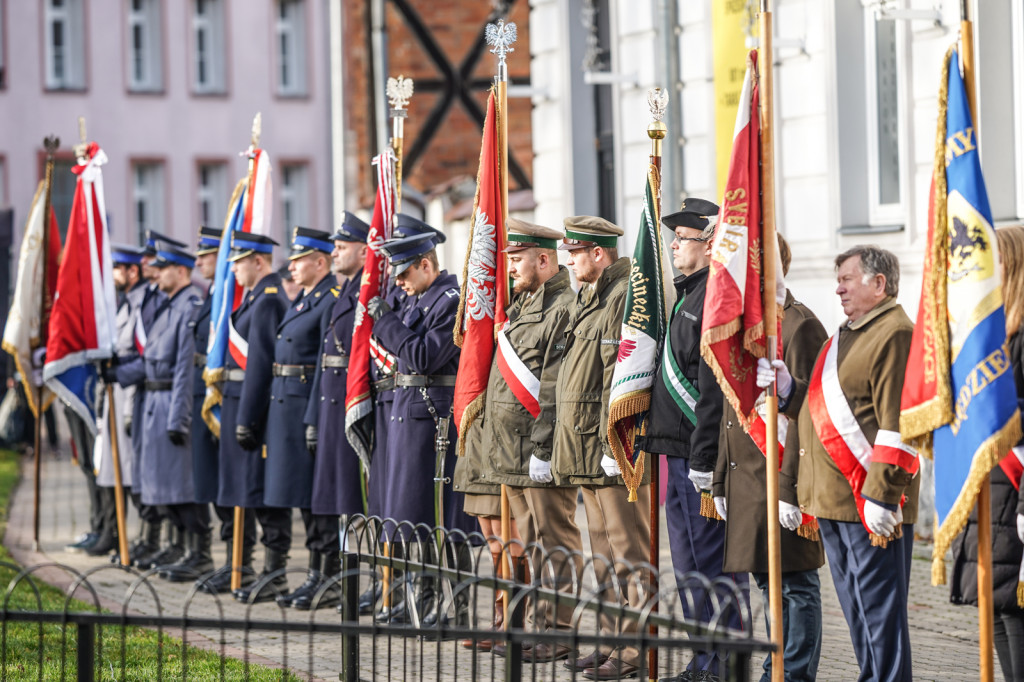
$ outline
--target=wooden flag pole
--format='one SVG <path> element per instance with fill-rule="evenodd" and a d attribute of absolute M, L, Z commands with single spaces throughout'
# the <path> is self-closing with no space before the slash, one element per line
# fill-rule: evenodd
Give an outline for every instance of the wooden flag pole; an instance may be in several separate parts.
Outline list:
<path fill-rule="evenodd" d="M 667 125 L 661 120 L 668 105 L 668 94 L 663 88 L 654 88 L 648 91 L 648 102 L 652 120 L 647 129 L 647 134 L 652 143 L 649 163 L 657 169 L 658 187 L 652 188 L 656 214 L 656 229 L 660 230 L 661 198 L 662 142 L 667 134 Z M 660 548 L 660 455 L 647 453 L 651 460 L 649 469 L 651 490 L 650 499 L 650 564 L 655 567 L 659 566 Z M 648 652 L 648 675 L 651 682 L 658 680 L 658 650 L 652 646 Z M 651 581 L 650 594 L 657 594 L 659 590 L 658 573 L 653 573 Z M 649 629 L 650 636 L 657 638 L 658 632 L 657 625 L 652 624 Z M 658 603 L 651 608 L 653 613 L 658 613 Z"/>
<path fill-rule="evenodd" d="M 46 152 L 45 173 L 45 187 L 42 244 L 42 293 L 39 303 L 40 339 L 44 338 L 48 323 L 48 311 L 52 303 L 48 286 L 49 274 L 48 270 L 49 258 L 50 217 L 52 202 L 52 186 L 54 155 L 59 146 L 59 138 L 52 136 L 44 138 L 43 144 Z M 42 384 L 36 387 L 37 397 L 35 404 L 34 441 L 34 490 L 33 513 L 33 551 L 39 551 L 40 519 L 42 422 L 44 410 L 44 388 Z M 35 381 L 26 381 L 27 384 Z"/>
<path fill-rule="evenodd" d="M 762 167 L 761 175 L 763 231 L 762 235 L 763 251 L 762 266 L 764 279 L 763 300 L 767 352 L 769 360 L 775 360 L 777 353 L 777 317 L 775 257 L 777 246 L 775 219 L 773 81 L 772 15 L 769 0 L 761 0 L 758 59 L 759 69 L 761 145 Z M 770 638 L 775 647 L 772 656 L 772 682 L 784 682 L 784 645 L 781 573 L 781 529 L 778 512 L 779 483 L 778 474 L 778 407 L 777 384 L 773 382 L 766 392 L 766 497 L 769 581 Z"/>
<path fill-rule="evenodd" d="M 978 542 L 977 573 L 979 632 L 980 679 L 984 682 L 992 682 L 994 675 L 993 649 L 994 645 L 994 619 L 992 565 L 991 506 L 990 475 L 986 475 L 979 490 L 976 503 Z M 970 18 L 968 0 L 961 0 L 960 6 L 961 18 L 961 54 L 964 84 L 969 104 L 976 140 L 978 135 L 978 121 L 975 90 L 975 71 L 973 39 L 973 24 Z"/>
<path fill-rule="evenodd" d="M 230 588 L 233 592 L 242 588 L 242 571 L 245 517 L 245 509 L 240 506 L 235 506 L 233 510 L 233 528 L 232 543 Z M 262 130 L 262 121 L 261 112 L 257 112 L 253 119 L 249 149 L 244 154 L 248 154 L 248 178 L 247 191 L 251 191 L 253 187 L 254 176 L 253 174 L 255 153 L 260 141 Z"/>
<path fill-rule="evenodd" d="M 118 540 L 119 562 L 121 566 L 126 567 L 130 566 L 130 560 L 126 527 L 126 520 L 125 499 L 119 453 L 119 436 L 117 432 L 116 406 L 114 400 L 114 386 L 108 383 L 106 388 L 107 392 L 108 427 L 115 487 L 115 506 Z"/>
<path fill-rule="evenodd" d="M 506 55 L 515 50 L 511 47 L 517 38 L 516 23 L 506 23 L 502 18 L 495 24 L 488 24 L 485 31 L 487 43 L 492 46 L 490 51 L 498 57 L 497 72 L 495 79 L 497 95 L 496 107 L 498 140 L 499 179 L 501 189 L 502 225 L 506 224 L 508 216 L 508 182 L 507 161 L 508 157 L 507 86 L 508 80 Z M 512 576 L 511 557 L 509 546 L 511 539 L 511 516 L 507 485 L 501 484 L 500 513 L 502 549 L 501 576 L 507 580 Z M 510 627 L 508 610 L 511 594 L 506 590 L 503 601 L 505 626 Z"/>

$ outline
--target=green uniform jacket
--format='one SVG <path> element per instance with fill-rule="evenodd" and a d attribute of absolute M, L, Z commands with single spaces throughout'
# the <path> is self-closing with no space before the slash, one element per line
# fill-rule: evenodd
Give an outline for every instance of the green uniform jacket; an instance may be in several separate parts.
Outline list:
<path fill-rule="evenodd" d="M 900 401 L 913 330 L 913 324 L 895 299 L 890 296 L 853 324 L 841 327 L 837 359 L 839 381 L 848 403 L 868 442 L 873 443 L 879 429 L 899 432 Z M 799 416 L 800 454 L 797 491 L 801 509 L 819 518 L 860 523 L 851 487 L 819 440 L 810 415 L 808 400 L 804 399 Z M 864 497 L 889 505 L 897 505 L 904 494 L 908 498 L 902 509 L 904 523 L 915 523 L 920 477 L 911 475 L 896 465 L 871 462 L 861 493 Z"/>
<path fill-rule="evenodd" d="M 574 300 L 567 268 L 561 268 L 531 296 L 518 295 L 508 309 L 509 325 L 506 334 L 521 360 L 540 381 L 540 415 L 535 420 L 514 395 L 498 368 L 496 354 L 490 370 L 484 412 L 468 431 L 465 454 L 457 461 L 454 481 L 456 490 L 479 494 L 500 494 L 500 483 L 521 487 L 546 485 L 534 483 L 529 477 L 529 463 L 531 455 L 547 461 L 551 456 L 551 444 L 555 418 L 554 408 L 555 384 L 564 344 L 564 331 Z"/>
<path fill-rule="evenodd" d="M 627 258 L 621 258 L 604 270 L 594 286 L 583 286 L 577 295 L 574 310 L 567 327 L 564 353 L 558 375 L 556 393 L 557 416 L 552 457 L 552 473 L 557 483 L 572 485 L 611 485 L 623 483 L 621 476 L 607 477 L 600 465 L 603 455 L 613 456 L 607 440 L 607 427 L 611 381 L 618 352 L 631 260 Z"/>
<path fill-rule="evenodd" d="M 765 457 L 739 423 L 732 407 L 726 400 L 719 440 L 719 452 L 713 486 L 714 496 L 725 496 L 727 503 L 727 520 L 723 570 L 728 573 L 745 572 L 768 573 L 768 562 Z M 825 329 L 810 309 L 800 303 L 787 291 L 782 328 L 782 344 L 785 362 L 793 378 L 793 388 L 787 404 L 799 407 L 804 399 L 817 352 L 828 338 Z M 781 539 L 782 568 L 783 572 L 812 570 L 824 565 L 822 543 L 803 538 L 794 531 L 782 530 Z M 783 462 L 779 477 L 779 496 L 781 500 L 797 506 L 797 479 L 799 440 L 796 418 L 790 417 L 785 444 Z"/>

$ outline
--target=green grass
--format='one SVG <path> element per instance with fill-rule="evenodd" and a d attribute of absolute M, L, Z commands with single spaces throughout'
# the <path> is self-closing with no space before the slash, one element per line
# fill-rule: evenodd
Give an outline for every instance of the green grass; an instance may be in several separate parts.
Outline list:
<path fill-rule="evenodd" d="M 96 656 L 96 679 L 121 679 L 121 639 L 125 640 L 125 679 L 150 682 L 159 679 L 158 666 L 163 679 L 182 679 L 182 641 L 165 635 L 160 642 L 156 631 L 137 627 L 124 628 L 104 627 L 102 633 L 102 661 Z M 6 650 L 2 651 L 2 677 L 7 680 L 61 680 L 62 627 L 58 625 L 44 625 L 42 629 L 42 670 L 40 675 L 39 662 L 40 640 L 39 625 L 30 623 L 6 623 Z M 6 450 L 0 450 L 0 537 L 5 529 L 10 496 L 19 478 L 19 454 Z M 218 653 L 189 646 L 186 655 L 188 679 L 216 680 L 221 678 L 222 660 Z M 24 580 L 15 591 L 8 603 L 8 611 L 38 610 L 35 594 Z M 65 648 L 64 679 L 76 680 L 77 626 L 68 626 Z M 62 591 L 37 580 L 43 611 L 63 611 L 66 598 Z M 248 680 L 301 680 L 289 672 L 256 665 L 249 665 Z M 225 678 L 232 680 L 247 679 L 244 662 L 228 658 L 223 660 Z M 16 573 L 8 567 L 0 566 L 0 588 L 5 592 Z M 72 600 L 69 611 L 96 611 L 93 607 L 82 601 Z M 15 563 L 5 547 L 0 546 L 0 562 Z"/>

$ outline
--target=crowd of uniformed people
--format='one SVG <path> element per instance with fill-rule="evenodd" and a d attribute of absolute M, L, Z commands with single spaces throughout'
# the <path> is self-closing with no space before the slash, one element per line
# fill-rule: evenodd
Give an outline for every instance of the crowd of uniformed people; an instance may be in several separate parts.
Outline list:
<path fill-rule="evenodd" d="M 461 293 L 456 276 L 440 269 L 435 248 L 446 236 L 417 218 L 399 213 L 392 238 L 381 246 L 390 266 L 390 287 L 363 307 L 358 299 L 370 228 L 347 211 L 334 233 L 296 226 L 284 248 L 267 236 L 233 232 L 230 261 L 244 299 L 231 315 L 229 353 L 219 383 L 219 424 L 203 417 L 211 300 L 192 281 L 213 279 L 222 231 L 202 227 L 195 250 L 154 232 L 143 247 L 118 246 L 113 255 L 120 297 L 118 358 L 103 369 L 103 379 L 116 385 L 115 399 L 126 483 L 142 523 L 130 547 L 130 562 L 172 581 L 199 580 L 201 591 L 229 592 L 236 506 L 244 510 L 241 557 L 246 579 L 234 596 L 241 601 L 272 599 L 298 609 L 338 604 L 338 592 L 320 589 L 339 569 L 339 517 L 363 512 L 408 523 L 484 532 L 497 568 L 501 559 L 500 488 L 507 487 L 516 553 L 584 549 L 575 513 L 582 495 L 591 551 L 616 561 L 594 564 L 601 586 L 618 580 L 626 589 L 605 595 L 639 607 L 645 598 L 628 569 L 649 559 L 651 485 L 646 480 L 630 503 L 607 438 L 610 383 L 619 347 L 631 260 L 617 255 L 622 229 L 599 216 L 566 217 L 562 231 L 509 218 L 506 254 L 513 290 L 480 417 L 461 435 L 451 418 L 460 351 L 452 336 Z M 872 462 L 857 483 L 845 474 L 815 411 L 815 390 L 845 395 L 853 423 L 870 443 L 898 430 L 900 390 L 913 326 L 896 299 L 900 268 L 892 253 L 867 245 L 837 256 L 837 292 L 848 320 L 832 339 L 812 312 L 787 292 L 782 330 L 783 360 L 761 362 L 755 380 L 763 387 L 776 380 L 785 427 L 779 502 L 782 545 L 786 680 L 815 679 L 821 648 L 821 602 L 818 572 L 827 554 L 864 679 L 911 680 L 907 593 L 919 478 L 912 461 Z M 690 198 L 662 221 L 675 235 L 671 245 L 677 298 L 656 372 L 650 414 L 639 447 L 668 461 L 666 512 L 673 568 L 715 577 L 726 573 L 745 586 L 749 576 L 768 595 L 764 454 L 742 428 L 700 353 L 701 325 L 717 205 Z M 374 319 L 370 370 L 374 411 L 366 465 L 346 437 L 346 386 L 354 324 L 364 313 Z M 644 665 L 635 646 L 581 651 L 543 642 L 524 648 L 527 661 L 561 660 L 590 680 L 635 676 Z M 360 610 L 383 622 L 406 623 L 415 611 L 425 625 L 449 616 L 436 585 L 424 580 L 412 598 L 384 598 L 372 589 L 360 597 Z M 288 566 L 294 508 L 301 510 L 310 560 L 306 583 L 293 587 L 281 572 L 271 588 L 254 595 L 256 538 L 264 545 L 259 569 L 265 576 Z M 95 527 L 70 549 L 101 556 L 117 549 L 110 475 L 92 481 Z M 539 605 L 529 610 L 530 628 L 570 630 L 572 609 Z M 698 651 L 678 680 L 712 680 L 723 670 L 717 653 Z M 535 580 L 561 590 L 572 590 L 580 566 L 565 560 Z M 462 643 L 506 655 L 500 635 L 493 640 Z M 702 493 L 713 498 L 718 519 L 701 514 Z M 834 367 L 831 383 L 814 375 L 819 360 Z M 693 618 L 709 617 L 711 604 L 687 604 Z M 223 561 L 214 561 L 214 530 L 226 545 Z M 274 270 L 275 253 L 286 249 L 287 273 Z M 616 634 L 621 624 L 602 614 L 601 630 Z M 790 263 L 789 246 L 779 239 L 784 270 Z M 493 616 L 498 629 L 504 612 L 499 594 Z M 448 560 L 462 562 L 467 554 L 454 546 Z M 95 447 L 109 459 L 102 428 Z M 456 619 L 468 609 L 464 600 L 453 606 Z"/>

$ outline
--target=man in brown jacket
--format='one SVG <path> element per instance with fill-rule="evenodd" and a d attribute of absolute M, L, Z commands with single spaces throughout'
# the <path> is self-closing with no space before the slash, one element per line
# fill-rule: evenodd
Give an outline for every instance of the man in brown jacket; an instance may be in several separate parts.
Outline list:
<path fill-rule="evenodd" d="M 785 529 L 781 536 L 783 623 L 783 632 L 786 680 L 815 680 L 820 655 L 822 618 L 818 570 L 824 563 L 823 549 L 811 518 L 801 525 L 796 486 L 799 445 L 795 416 L 805 395 L 817 353 L 827 338 L 825 330 L 814 314 L 787 290 L 782 327 L 782 345 L 786 364 L 793 374 L 787 401 L 781 408 L 795 405 L 793 419 L 780 415 L 780 445 L 784 459 L 779 476 L 780 522 Z M 765 460 L 763 430 L 756 427 L 751 431 L 760 438 L 758 443 L 743 430 L 732 407 L 726 399 L 720 431 L 719 454 L 713 484 L 714 501 L 720 515 L 726 519 L 723 573 L 752 573 L 764 599 L 766 619 L 769 613 Z M 785 239 L 779 234 L 779 247 L 784 275 L 789 270 L 791 252 Z M 764 679 L 771 679 L 771 655 L 764 660 Z M 767 372 L 769 382 L 775 378 L 767 359 L 759 362 Z"/>
<path fill-rule="evenodd" d="M 561 547 L 570 552 L 582 552 L 582 539 L 575 521 L 577 487 L 557 484 L 551 474 L 551 456 L 555 419 L 556 382 L 565 344 L 565 330 L 575 298 L 567 269 L 559 266 L 556 249 L 564 234 L 552 229 L 512 218 L 508 219 L 508 269 L 514 283 L 512 302 L 508 310 L 508 324 L 501 331 L 486 393 L 483 477 L 494 484 L 506 484 L 512 513 L 524 544 L 532 547 L 532 564 L 542 585 L 571 591 L 574 583 L 573 563 L 559 552 L 545 565 L 545 553 Z M 548 602 L 541 600 L 526 610 L 527 629 L 533 622 L 538 629 L 571 629 L 572 607 L 561 606 L 556 615 Z M 525 660 L 541 662 L 566 658 L 571 653 L 568 647 L 542 642 L 524 649 Z M 500 655 L 504 646 L 498 643 L 493 650 Z"/>
<path fill-rule="evenodd" d="M 610 386 L 618 350 L 630 265 L 629 258 L 618 258 L 616 245 L 622 229 L 599 217 L 579 216 L 564 219 L 566 236 L 560 249 L 569 251 L 569 263 L 580 285 L 566 335 L 566 345 L 557 379 L 556 420 L 551 465 L 553 480 L 582 487 L 592 553 L 615 562 L 615 573 L 630 606 L 638 609 L 642 603 L 629 567 L 648 561 L 649 535 L 650 483 L 640 486 L 636 503 L 627 502 L 627 494 L 608 442 L 605 427 L 608 420 Z M 637 647 L 599 648 L 594 654 L 567 662 L 568 668 L 582 671 L 586 679 L 616 679 L 634 676 L 642 663 Z M 620 628 L 615 618 L 602 614 L 599 624 L 602 633 L 616 634 Z M 612 578 L 605 563 L 595 562 L 598 584 L 608 584 Z M 635 623 L 622 622 L 621 633 L 635 632 Z M 605 597 L 613 600 L 610 589 Z"/>
<path fill-rule="evenodd" d="M 896 300 L 900 268 L 895 255 L 875 246 L 857 246 L 835 257 L 839 295 L 847 320 L 821 350 L 798 417 L 800 451 L 797 491 L 801 510 L 817 518 L 836 589 L 846 617 L 863 679 L 899 681 L 913 679 L 907 613 L 910 564 L 919 483 L 917 453 L 899 439 L 900 399 L 914 326 Z M 793 382 L 785 363 L 775 360 L 781 399 L 789 399 Z"/>

